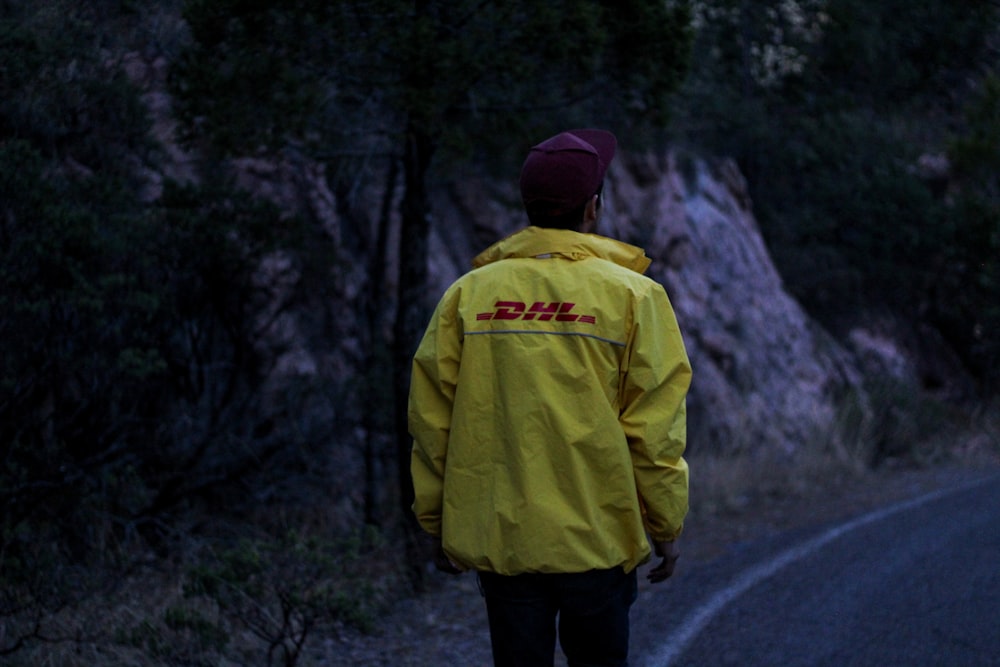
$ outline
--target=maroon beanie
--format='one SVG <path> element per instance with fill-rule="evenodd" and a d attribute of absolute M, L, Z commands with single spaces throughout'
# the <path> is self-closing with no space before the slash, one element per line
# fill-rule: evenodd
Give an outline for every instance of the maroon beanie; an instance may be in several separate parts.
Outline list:
<path fill-rule="evenodd" d="M 568 213 L 586 202 L 597 193 L 616 150 L 617 141 L 612 133 L 597 129 L 578 129 L 561 133 L 533 147 L 530 151 L 521 171 L 520 186 L 523 203 L 527 207 L 543 207 L 547 215 L 555 216 Z"/>

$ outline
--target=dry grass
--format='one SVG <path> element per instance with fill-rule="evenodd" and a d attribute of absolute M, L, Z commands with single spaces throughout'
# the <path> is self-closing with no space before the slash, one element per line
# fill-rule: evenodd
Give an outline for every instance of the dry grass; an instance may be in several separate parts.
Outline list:
<path fill-rule="evenodd" d="M 792 454 L 747 453 L 732 457 L 697 456 L 689 461 L 692 471 L 691 511 L 683 540 L 703 556 L 709 556 L 735 541 L 826 519 L 831 520 L 891 502 L 933 486 L 950 483 L 953 478 L 995 471 L 1000 467 L 1000 404 L 992 404 L 968 413 L 944 413 L 938 409 L 911 417 L 922 429 L 899 425 L 906 420 L 900 413 L 881 421 L 877 412 L 863 414 L 853 409 L 842 412 L 837 428 L 820 435 Z M 887 450 L 874 468 L 871 463 L 879 447 Z"/>

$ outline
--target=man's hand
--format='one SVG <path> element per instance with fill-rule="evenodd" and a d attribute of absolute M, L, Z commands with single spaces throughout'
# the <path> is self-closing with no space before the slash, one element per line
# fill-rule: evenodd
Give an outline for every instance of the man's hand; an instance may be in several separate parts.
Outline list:
<path fill-rule="evenodd" d="M 435 566 L 439 571 L 451 574 L 460 574 L 464 571 L 450 560 L 443 550 L 440 538 L 436 539 L 433 561 Z"/>
<path fill-rule="evenodd" d="M 665 580 L 669 578 L 673 575 L 676 562 L 679 557 L 679 553 L 675 541 L 661 541 L 653 540 L 653 544 L 656 555 L 662 558 L 661 562 L 649 571 L 646 578 L 652 583 L 657 583 Z"/>

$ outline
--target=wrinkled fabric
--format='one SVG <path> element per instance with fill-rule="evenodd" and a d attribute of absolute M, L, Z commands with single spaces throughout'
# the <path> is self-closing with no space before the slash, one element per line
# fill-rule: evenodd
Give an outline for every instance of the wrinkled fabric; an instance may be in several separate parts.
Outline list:
<path fill-rule="evenodd" d="M 685 399 L 692 373 L 674 313 L 663 287 L 642 274 L 650 264 L 642 249 L 593 234 L 529 227 L 491 246 L 473 261 L 474 269 L 451 285 L 439 302 L 413 360 L 408 417 L 413 443 L 411 469 L 415 492 L 414 512 L 424 530 L 441 538 L 446 555 L 462 567 L 508 575 L 530 572 L 578 572 L 622 566 L 627 573 L 651 556 L 646 534 L 657 540 L 673 540 L 681 533 L 688 506 L 688 468 L 683 456 L 686 438 Z"/>

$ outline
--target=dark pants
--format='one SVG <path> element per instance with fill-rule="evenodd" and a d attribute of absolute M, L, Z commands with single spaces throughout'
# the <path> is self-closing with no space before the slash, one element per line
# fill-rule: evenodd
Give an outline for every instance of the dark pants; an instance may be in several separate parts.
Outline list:
<path fill-rule="evenodd" d="M 570 667 L 623 667 L 627 665 L 629 634 L 629 610 L 637 595 L 636 570 L 626 574 L 619 568 L 568 574 L 528 574 L 505 576 L 484 572 L 479 574 L 481 589 L 486 601 L 495 667 L 549 667 L 553 666 L 558 617 L 558 638 Z"/>

